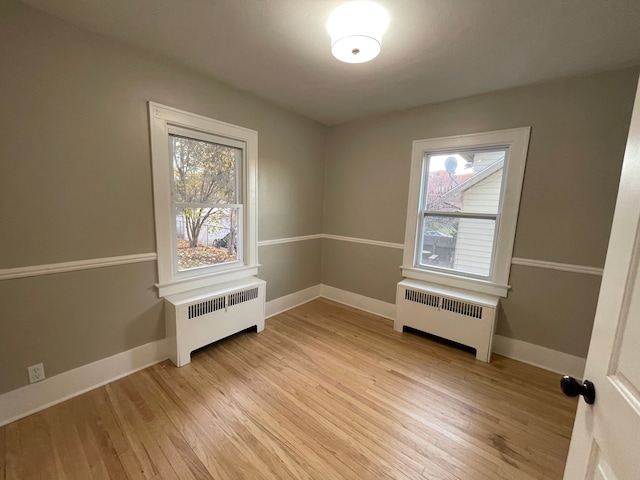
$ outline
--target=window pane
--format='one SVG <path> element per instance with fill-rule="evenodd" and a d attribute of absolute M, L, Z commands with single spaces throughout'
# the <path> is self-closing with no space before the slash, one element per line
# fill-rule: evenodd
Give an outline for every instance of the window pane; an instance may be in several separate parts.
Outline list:
<path fill-rule="evenodd" d="M 506 150 L 493 150 L 489 151 L 466 151 L 426 156 L 428 169 L 425 173 L 427 182 L 427 186 L 423 200 L 423 210 L 447 212 L 465 212 L 497 214 L 499 210 L 502 184 L 502 174 Z"/>
<path fill-rule="evenodd" d="M 178 210 L 176 217 L 177 247 L 178 270 L 180 271 L 238 261 L 238 241 L 239 233 L 238 208 L 183 208 Z"/>
<path fill-rule="evenodd" d="M 170 146 L 173 169 L 173 175 L 174 201 L 178 203 L 239 203 L 237 199 L 239 194 L 237 186 L 238 166 L 241 162 L 242 149 L 235 147 L 170 134 Z"/>
<path fill-rule="evenodd" d="M 457 236 L 459 217 L 426 216 L 423 223 L 422 248 L 420 259 L 420 264 L 425 265 L 434 266 L 452 269 L 454 264 L 454 256 Z"/>
<path fill-rule="evenodd" d="M 491 263 L 494 244 L 495 230 L 495 219 L 480 219 L 443 216 L 431 216 L 427 214 L 424 218 L 422 234 L 422 249 L 419 255 L 419 265 L 444 268 L 488 277 L 491 272 Z"/>

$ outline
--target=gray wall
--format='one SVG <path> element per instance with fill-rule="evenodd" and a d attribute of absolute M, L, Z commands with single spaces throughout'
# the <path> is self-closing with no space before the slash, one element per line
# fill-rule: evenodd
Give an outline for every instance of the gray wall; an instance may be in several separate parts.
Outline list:
<path fill-rule="evenodd" d="M 403 244 L 408 193 L 412 140 L 528 126 L 532 129 L 514 251 L 514 257 L 596 267 L 603 267 L 637 78 L 637 69 L 615 72 L 513 89 L 365 119 L 330 128 L 327 139 L 324 233 Z M 502 303 L 497 333 L 579 356 L 586 356 L 601 277 L 513 266 L 510 283 L 514 289 Z M 398 250 L 388 248 L 362 249 L 346 242 L 325 240 L 322 263 L 323 283 L 393 303 L 401 258 Z M 348 271 L 340 267 L 349 263 Z"/>
<path fill-rule="evenodd" d="M 259 131 L 259 240 L 321 233 L 326 127 L 161 59 L 77 28 L 22 4 L 4 1 L 0 10 L 0 99 L 0 269 L 133 254 L 155 252 L 155 241 L 147 101 L 153 101 Z M 28 383 L 27 366 L 44 361 L 47 377 L 164 337 L 163 308 L 153 285 L 158 279 L 154 262 L 61 274 L 0 281 L 0 394 Z M 320 283 L 320 243 L 306 245 L 291 244 L 259 248 L 260 276 L 266 280 L 268 300 Z"/>
<path fill-rule="evenodd" d="M 82 30 L 21 4 L 3 0 L 0 16 L 0 101 L 0 269 L 151 252 L 155 250 L 147 107 L 149 100 L 259 130 L 259 240 L 325 233 L 398 243 L 403 242 L 412 140 L 532 125 L 532 133 L 514 256 L 597 267 L 603 266 L 637 73 L 628 70 L 510 90 L 366 119 L 328 128 L 150 54 Z M 26 366 L 43 361 L 48 377 L 164 337 L 163 309 L 153 284 L 157 281 L 154 261 L 0 282 L 0 394 L 27 384 Z M 498 333 L 576 355 L 586 355 L 600 277 L 513 266 L 511 278 L 512 292 L 501 304 Z M 401 250 L 323 239 L 260 247 L 261 277 L 268 281 L 267 301 L 322 283 L 388 302 L 394 302 L 395 285 L 400 278 Z"/>

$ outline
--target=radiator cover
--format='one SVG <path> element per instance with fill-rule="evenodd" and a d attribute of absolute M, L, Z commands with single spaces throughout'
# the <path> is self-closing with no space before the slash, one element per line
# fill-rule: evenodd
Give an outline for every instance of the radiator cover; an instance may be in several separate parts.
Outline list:
<path fill-rule="evenodd" d="M 395 330 L 402 332 L 405 325 L 476 349 L 476 358 L 486 362 L 490 362 L 492 343 L 496 322 L 497 306 L 500 298 L 447 287 L 437 286 L 423 282 L 411 280 L 404 280 L 397 285 Z"/>
<path fill-rule="evenodd" d="M 230 282 L 188 292 L 165 297 L 165 324 L 170 358 L 177 367 L 190 363 L 192 351 L 255 325 L 258 332 L 264 330 L 265 310 L 265 295 L 266 283 L 262 280 L 252 277 L 247 279 Z"/>

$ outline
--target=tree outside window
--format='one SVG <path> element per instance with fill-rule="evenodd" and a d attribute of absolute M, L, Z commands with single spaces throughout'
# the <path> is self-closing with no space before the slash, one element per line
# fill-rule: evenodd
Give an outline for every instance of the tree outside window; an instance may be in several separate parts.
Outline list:
<path fill-rule="evenodd" d="M 242 162 L 242 149 L 231 145 L 170 134 L 170 153 L 173 170 L 173 199 L 176 217 L 176 242 L 178 269 L 179 271 L 231 262 L 239 260 L 238 246 L 240 221 L 242 206 L 240 202 L 240 166 Z"/>

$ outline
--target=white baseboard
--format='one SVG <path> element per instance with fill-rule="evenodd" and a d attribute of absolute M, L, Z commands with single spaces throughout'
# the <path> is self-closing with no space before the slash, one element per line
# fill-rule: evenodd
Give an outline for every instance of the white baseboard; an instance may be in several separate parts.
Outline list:
<path fill-rule="evenodd" d="M 0 395 L 0 427 L 24 417 L 155 364 L 168 358 L 168 348 L 166 339 L 161 339 L 54 376 L 37 383 L 31 384 Z M 582 378 L 586 359 L 507 337 L 494 335 L 493 351 L 498 354 L 555 372 Z M 340 303 L 390 319 L 395 319 L 395 304 L 385 302 L 322 284 L 313 286 L 295 293 L 267 302 L 265 308 L 267 318 L 305 303 L 321 296 Z"/>
<path fill-rule="evenodd" d="M 551 349 L 519 340 L 506 337 L 499 335 L 494 335 L 493 346 L 493 352 L 510 358 L 554 372 L 566 375 L 570 375 L 582 379 L 584 372 L 586 362 L 585 358 L 580 357 Z"/>
<path fill-rule="evenodd" d="M 28 385 L 0 395 L 0 427 L 76 396 L 155 364 L 168 358 L 168 351 L 166 339 L 161 339 L 65 372 L 46 379 L 40 382 Z"/>
<path fill-rule="evenodd" d="M 321 296 L 321 285 L 319 284 L 303 290 L 266 302 L 265 309 L 265 318 L 269 318 L 276 315 L 308 302 Z"/>
<path fill-rule="evenodd" d="M 584 371 L 586 359 L 537 345 L 499 335 L 494 335 L 492 351 L 500 355 L 554 372 L 582 378 Z M 395 319 L 395 305 L 322 284 L 321 289 L 321 296 L 386 318 Z"/>
<path fill-rule="evenodd" d="M 326 285 L 321 284 L 321 296 L 328 299 L 371 313 L 394 320 L 395 316 L 396 308 L 395 304 L 382 301 L 350 292 Z"/>

